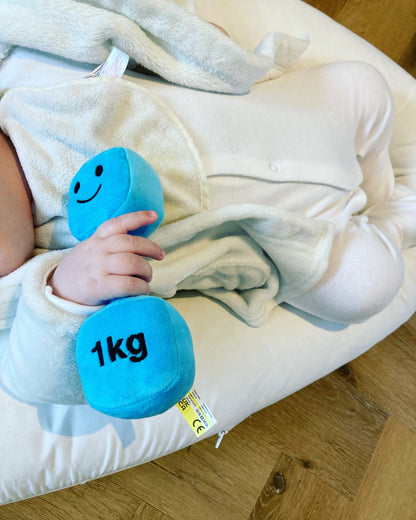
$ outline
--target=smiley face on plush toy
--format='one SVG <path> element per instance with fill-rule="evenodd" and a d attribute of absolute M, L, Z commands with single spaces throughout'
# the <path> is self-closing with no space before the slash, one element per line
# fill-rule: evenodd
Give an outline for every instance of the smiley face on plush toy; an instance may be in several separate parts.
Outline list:
<path fill-rule="evenodd" d="M 90 197 L 84 200 L 77 199 L 76 202 L 80 204 L 91 202 L 99 193 L 102 187 L 102 183 L 101 185 L 100 183 L 95 193 Z M 103 171 L 103 167 L 102 165 L 98 165 L 95 170 L 95 173 L 96 177 L 100 177 L 102 175 Z M 81 185 L 79 181 L 77 181 L 74 188 L 74 194 L 78 194 L 79 190 L 80 192 Z"/>
<path fill-rule="evenodd" d="M 160 224 L 164 217 L 164 207 L 162 187 L 158 175 L 148 162 L 131 150 L 124 148 L 112 148 L 101 153 L 86 162 L 79 170 L 71 182 L 68 209 L 68 219 L 71 232 L 79 240 L 84 240 L 93 234 L 101 223 L 113 217 L 139 209 L 157 211 L 159 218 L 155 223 L 139 229 L 133 233 L 143 236 L 149 236 Z"/>

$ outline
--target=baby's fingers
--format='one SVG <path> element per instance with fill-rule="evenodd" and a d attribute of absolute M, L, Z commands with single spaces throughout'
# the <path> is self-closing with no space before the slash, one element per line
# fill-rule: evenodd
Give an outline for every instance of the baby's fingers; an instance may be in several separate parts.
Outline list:
<path fill-rule="evenodd" d="M 115 254 L 108 255 L 106 263 L 106 269 L 110 275 L 118 275 L 138 277 L 149 283 L 152 278 L 152 269 L 149 263 L 141 256 L 129 253 L 117 253 Z"/>
<path fill-rule="evenodd" d="M 115 254 L 118 253 L 130 253 L 157 260 L 161 260 L 164 258 L 165 254 L 162 248 L 154 242 L 146 238 L 127 234 L 119 234 L 121 235 L 112 236 L 106 239 L 105 246 L 107 252 Z"/>
<path fill-rule="evenodd" d="M 129 231 L 133 231 L 139 228 L 156 222 L 158 216 L 155 211 L 139 211 L 119 215 L 121 216 L 114 217 L 102 223 L 97 229 L 95 233 L 99 238 L 105 238 L 113 235 L 129 233 Z"/>
<path fill-rule="evenodd" d="M 116 298 L 122 298 L 130 296 L 148 295 L 150 292 L 150 286 L 146 281 L 140 278 L 130 276 L 110 275 L 106 277 L 106 278 L 102 293 L 102 301 L 104 302 Z"/>

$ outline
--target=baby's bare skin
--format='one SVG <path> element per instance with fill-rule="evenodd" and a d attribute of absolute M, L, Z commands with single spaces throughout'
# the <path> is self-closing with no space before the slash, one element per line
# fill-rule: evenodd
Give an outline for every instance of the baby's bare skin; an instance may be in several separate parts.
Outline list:
<path fill-rule="evenodd" d="M 31 196 L 19 161 L 13 145 L 6 135 L 0 131 L 0 242 L 0 276 L 5 276 L 23 264 L 33 252 L 34 242 L 34 230 L 31 206 Z"/>
<path fill-rule="evenodd" d="M 99 226 L 93 235 L 72 248 L 53 273 L 48 282 L 52 288 L 55 295 L 67 300 L 86 305 L 101 305 L 112 299 L 138 295 L 149 294 L 150 290 L 149 284 L 152 278 L 152 270 L 146 258 L 162 260 L 164 256 L 163 250 L 154 242 L 146 238 L 127 233 L 156 221 L 158 217 L 157 213 L 153 211 L 139 211 L 131 213 L 127 213 L 108 220 Z"/>

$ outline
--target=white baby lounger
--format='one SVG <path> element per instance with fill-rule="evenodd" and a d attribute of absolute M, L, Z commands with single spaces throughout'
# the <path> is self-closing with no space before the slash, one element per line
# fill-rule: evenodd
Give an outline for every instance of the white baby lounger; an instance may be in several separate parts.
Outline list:
<path fill-rule="evenodd" d="M 196 374 L 194 387 L 215 418 L 212 427 L 201 438 L 231 429 L 251 414 L 279 400 L 327 374 L 363 353 L 389 334 L 412 316 L 416 307 L 416 247 L 404 251 L 405 275 L 401 290 L 387 308 L 364 323 L 346 326 L 317 319 L 284 305 L 275 308 L 264 325 L 258 328 L 250 327 L 215 301 L 194 293 L 183 294 L 170 300 L 189 324 L 195 346 Z M 120 420 L 100 414 L 86 405 L 78 406 L 46 405 L 32 406 L 19 401 L 0 389 L 0 504 L 16 501 L 77 484 L 156 459 L 196 442 L 198 438 L 178 408 L 174 407 L 162 415 L 140 420 Z M 369 62 L 381 71 L 392 89 L 396 111 L 396 120 L 390 152 L 395 172 L 401 184 L 416 188 L 416 81 L 389 59 L 370 45 L 299 0 L 262 0 L 254 3 L 249 0 L 197 1 L 197 11 L 202 18 L 226 27 L 234 39 L 248 49 L 253 49 L 266 33 L 278 31 L 296 36 L 309 35 L 311 44 L 292 68 L 298 69 L 314 64 L 347 60 L 359 60 Z M 74 73 L 84 75 L 87 69 L 68 62 L 61 64 L 49 55 L 20 49 L 14 51 L 0 66 L 0 90 L 14 84 L 26 84 L 32 80 L 41 84 L 52 67 L 55 79 L 58 70 L 63 82 L 73 78 Z M 0 331 L 0 343 L 5 340 L 6 331 Z"/>

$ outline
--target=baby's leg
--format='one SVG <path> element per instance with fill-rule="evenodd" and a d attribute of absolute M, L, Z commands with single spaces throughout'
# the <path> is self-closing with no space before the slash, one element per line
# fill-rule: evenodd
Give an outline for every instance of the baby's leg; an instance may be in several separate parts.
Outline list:
<path fill-rule="evenodd" d="M 371 67 L 365 64 L 363 74 L 369 78 L 367 89 L 367 95 L 355 96 L 357 109 L 357 128 L 356 143 L 357 155 L 363 174 L 363 180 L 361 187 L 367 195 L 367 201 L 365 214 L 372 225 L 392 240 L 399 249 L 404 249 L 416 245 L 416 192 L 409 188 L 395 183 L 394 174 L 389 154 L 389 148 L 393 124 L 393 103 L 391 94 L 383 78 Z"/>
<path fill-rule="evenodd" d="M 351 323 L 363 321 L 384 309 L 390 303 L 397 293 L 401 285 L 404 271 L 402 255 L 399 249 L 392 240 L 369 222 L 366 216 L 357 216 L 350 219 L 342 229 L 336 232 L 327 270 L 320 282 L 309 291 L 289 303 L 298 308 L 321 318 L 341 323 Z"/>
<path fill-rule="evenodd" d="M 394 121 L 394 105 L 391 92 L 385 80 L 379 72 L 369 64 L 352 62 L 345 65 L 349 80 L 348 96 L 351 113 L 355 128 L 355 153 L 362 172 L 363 178 L 360 186 L 367 196 L 366 209 L 378 204 L 382 204 L 391 199 L 395 186 L 394 173 L 389 154 L 389 149 Z"/>
<path fill-rule="evenodd" d="M 1 185 L 0 196 L 0 276 L 5 276 L 24 263 L 31 254 L 34 246 L 34 230 L 30 199 L 15 151 L 9 139 L 0 131 L 0 181 Z"/>
<path fill-rule="evenodd" d="M 405 249 L 416 245 L 416 192 L 406 186 L 397 184 L 394 191 L 392 199 L 383 204 L 377 204 L 367 210 L 365 214 L 368 218 L 370 223 L 391 238 L 396 245 L 401 249 Z"/>
<path fill-rule="evenodd" d="M 321 281 L 310 291 L 290 302 L 296 307 L 325 319 L 345 323 L 351 323 L 365 320 L 384 309 L 396 295 L 401 285 L 404 269 L 401 249 L 416 244 L 416 195 L 412 193 L 403 194 L 395 188 L 393 171 L 388 152 L 393 123 L 393 105 L 390 92 L 384 80 L 375 69 L 365 64 L 349 63 L 342 71 L 345 81 L 351 87 L 342 90 L 356 126 L 355 151 L 364 178 L 361 184 L 362 193 L 366 198 L 361 209 L 367 208 L 364 214 L 350 216 L 346 215 L 335 221 L 337 226 L 328 269 Z M 324 214 L 317 217 L 326 219 Z"/>

